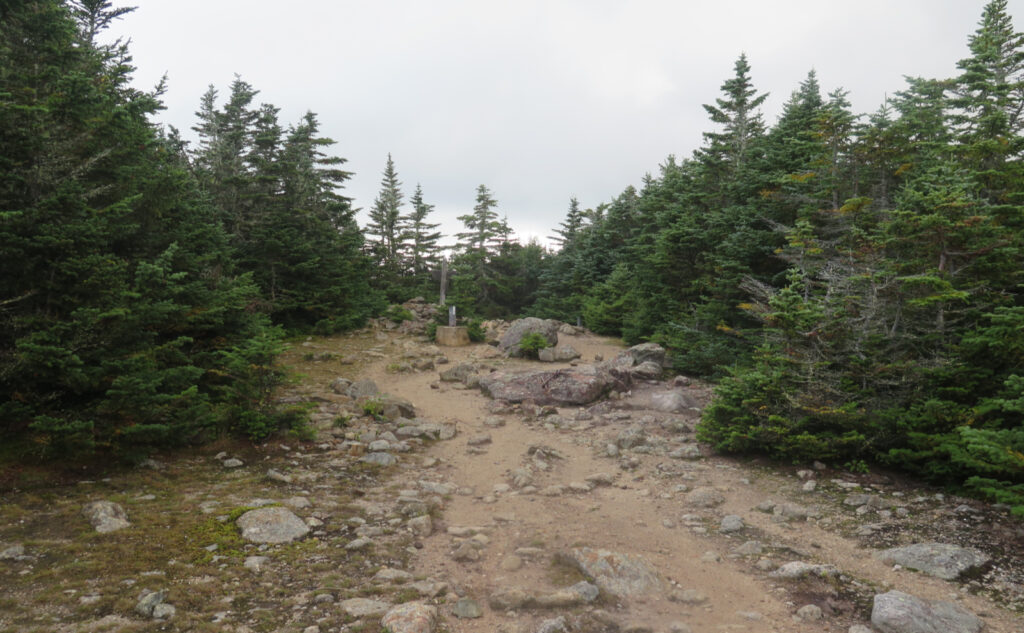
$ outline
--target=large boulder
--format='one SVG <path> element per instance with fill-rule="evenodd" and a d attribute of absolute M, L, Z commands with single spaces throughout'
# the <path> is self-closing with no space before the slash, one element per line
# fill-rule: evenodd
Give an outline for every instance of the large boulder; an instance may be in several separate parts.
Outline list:
<path fill-rule="evenodd" d="M 955 545 L 931 542 L 914 544 L 885 550 L 875 553 L 876 558 L 886 563 L 897 564 L 946 580 L 954 580 L 963 573 L 986 564 L 991 559 L 978 549 L 960 547 Z"/>
<path fill-rule="evenodd" d="M 951 602 L 923 599 L 897 591 L 892 591 L 874 597 L 871 619 L 872 626 L 882 633 L 977 633 L 984 628 L 984 623 L 980 618 Z"/>
<path fill-rule="evenodd" d="M 495 399 L 515 403 L 531 401 L 539 405 L 583 405 L 596 401 L 614 388 L 625 389 L 625 385 L 610 373 L 594 366 L 583 366 L 575 368 L 541 371 L 519 372 L 495 372 L 480 379 L 480 387 L 485 394 Z"/>
<path fill-rule="evenodd" d="M 291 542 L 308 534 L 310 528 L 297 516 L 289 510 L 283 507 L 276 506 L 259 508 L 247 512 L 239 517 L 236 524 L 240 528 L 243 538 L 254 543 L 267 543 L 271 544 Z"/>
<path fill-rule="evenodd" d="M 509 328 L 500 338 L 498 348 L 509 356 L 518 357 L 522 355 L 519 345 L 523 337 L 529 333 L 537 333 L 542 335 L 551 347 L 558 343 L 558 333 L 559 323 L 552 320 L 546 320 L 533 317 L 515 320 Z"/>

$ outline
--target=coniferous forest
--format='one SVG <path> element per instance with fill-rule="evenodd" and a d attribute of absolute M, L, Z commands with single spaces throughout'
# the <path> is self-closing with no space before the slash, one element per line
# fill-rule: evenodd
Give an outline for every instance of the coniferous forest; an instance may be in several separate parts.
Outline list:
<path fill-rule="evenodd" d="M 408 187 L 391 155 L 384 162 L 380 191 L 362 228 L 343 187 L 350 175 L 312 113 L 289 123 L 242 78 L 198 97 L 193 144 L 158 124 L 162 86 L 149 93 L 131 87 L 132 63 L 125 43 L 101 44 L 103 29 L 125 12 L 105 0 L 17 0 L 0 5 L 0 414 L 5 459 L 45 459 L 87 454 L 135 458 L 158 446 L 187 444 L 235 433 L 258 441 L 283 428 L 301 428 L 303 411 L 276 407 L 272 396 L 285 371 L 274 362 L 289 336 L 357 329 L 392 304 L 420 295 L 436 301 L 438 263 L 447 256 L 453 272 L 448 298 L 468 318 L 544 317 L 582 323 L 594 332 L 665 345 L 678 372 L 716 381 L 716 395 L 698 430 L 701 439 L 726 452 L 761 454 L 787 461 L 823 460 L 857 470 L 884 464 L 1024 510 L 1024 35 L 1015 30 L 1004 0 L 991 0 L 968 35 L 956 77 L 908 77 L 905 87 L 871 113 L 855 113 L 842 89 L 823 94 L 814 71 L 794 89 L 777 121 L 764 121 L 755 61 L 740 55 L 717 95 L 708 95 L 705 141 L 689 158 L 668 157 L 641 185 L 589 210 L 572 198 L 550 248 L 517 240 L 496 193 L 481 183 L 456 235 L 442 236 L 433 217 L 429 182 Z"/>

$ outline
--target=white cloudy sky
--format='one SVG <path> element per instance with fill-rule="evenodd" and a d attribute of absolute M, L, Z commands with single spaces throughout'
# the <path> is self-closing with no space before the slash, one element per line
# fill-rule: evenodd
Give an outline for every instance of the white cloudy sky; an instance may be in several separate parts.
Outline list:
<path fill-rule="evenodd" d="M 609 200 L 672 154 L 688 157 L 710 127 L 701 104 L 713 102 L 740 52 L 748 54 L 756 87 L 771 94 L 765 105 L 766 120 L 773 123 L 784 101 L 813 67 L 825 91 L 845 87 L 857 112 L 873 112 L 887 95 L 903 88 L 903 76 L 946 77 L 954 75 L 986 0 L 514 0 L 274 0 L 134 0 L 140 7 L 115 26 L 111 33 L 131 38 L 138 85 L 151 88 L 165 72 L 169 81 L 162 121 L 187 131 L 201 95 L 211 83 L 224 93 L 236 73 L 261 91 L 258 99 L 281 107 L 283 122 L 295 122 L 307 109 L 318 113 L 324 134 L 338 141 L 335 150 L 355 173 L 345 191 L 363 210 L 372 205 L 388 152 L 392 154 L 407 196 L 419 182 L 448 234 L 460 229 L 455 217 L 471 210 L 477 185 L 486 183 L 521 238 L 546 237 L 563 218 L 571 195 L 587 207 Z M 1019 28 L 1024 17 L 1024 0 L 1008 1 Z"/>

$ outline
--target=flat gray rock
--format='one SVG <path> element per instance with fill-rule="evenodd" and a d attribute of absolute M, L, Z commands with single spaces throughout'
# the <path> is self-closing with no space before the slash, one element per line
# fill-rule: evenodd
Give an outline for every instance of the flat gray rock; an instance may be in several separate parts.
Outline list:
<path fill-rule="evenodd" d="M 984 628 L 984 623 L 980 618 L 951 602 L 926 600 L 897 591 L 893 591 L 875 596 L 871 617 L 871 624 L 881 633 L 977 633 Z"/>
<path fill-rule="evenodd" d="M 265 507 L 249 511 L 237 519 L 237 524 L 241 531 L 243 539 L 255 543 L 266 543 L 270 544 L 291 542 L 308 534 L 310 529 L 301 519 L 289 510 L 283 507 Z"/>
<path fill-rule="evenodd" d="M 382 466 L 389 466 L 393 465 L 397 462 L 397 458 L 392 454 L 384 452 L 373 452 L 363 456 L 360 460 L 360 462 Z"/>
<path fill-rule="evenodd" d="M 345 613 L 352 617 L 369 617 L 382 616 L 391 608 L 392 604 L 382 601 L 364 598 L 353 598 L 341 602 L 340 607 Z"/>
<path fill-rule="evenodd" d="M 83 507 L 82 513 L 98 533 L 107 533 L 119 530 L 131 526 L 126 513 L 122 506 L 106 500 L 98 500 L 90 503 Z"/>
<path fill-rule="evenodd" d="M 570 559 L 586 574 L 592 578 L 599 588 L 612 594 L 625 597 L 640 596 L 653 591 L 660 591 L 662 583 L 655 569 L 646 561 L 639 557 L 601 549 L 584 548 L 573 548 L 569 554 Z"/>
<path fill-rule="evenodd" d="M 452 612 L 456 617 L 466 619 L 473 619 L 482 617 L 483 613 L 482 609 L 478 603 L 474 600 L 469 598 L 460 598 L 454 606 Z"/>
<path fill-rule="evenodd" d="M 570 405 L 585 405 L 597 400 L 616 387 L 625 390 L 624 383 L 608 371 L 588 364 L 573 368 L 554 370 L 519 372 L 494 372 L 480 379 L 480 387 L 485 394 L 494 399 L 515 403 L 530 401 L 540 406 L 553 405 L 561 406 Z"/>
<path fill-rule="evenodd" d="M 837 568 L 831 565 L 815 564 L 797 561 L 787 563 L 781 566 L 776 570 L 770 573 L 769 576 L 777 578 L 790 579 L 796 579 L 809 576 L 830 577 L 838 576 L 839 572 Z"/>
<path fill-rule="evenodd" d="M 17 560 L 20 558 L 25 556 L 25 547 L 21 544 L 15 544 L 7 546 L 0 545 L 0 560 Z"/>
<path fill-rule="evenodd" d="M 874 554 L 875 558 L 887 563 L 895 564 L 946 580 L 954 580 L 965 572 L 985 564 L 991 559 L 982 552 L 976 549 L 934 542 L 921 543 L 879 551 Z"/>

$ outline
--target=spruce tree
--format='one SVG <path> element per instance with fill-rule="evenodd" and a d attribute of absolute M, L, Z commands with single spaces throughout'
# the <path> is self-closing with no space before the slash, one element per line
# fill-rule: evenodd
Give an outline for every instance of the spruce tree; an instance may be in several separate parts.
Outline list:
<path fill-rule="evenodd" d="M 381 184 L 381 189 L 369 213 L 369 221 L 366 228 L 367 234 L 377 237 L 373 249 L 378 262 L 385 275 L 382 281 L 386 286 L 395 284 L 398 279 L 403 238 L 402 213 L 403 195 L 400 189 L 401 185 L 390 153 L 389 152 Z"/>
<path fill-rule="evenodd" d="M 418 183 L 410 202 L 410 212 L 403 220 L 404 231 L 402 241 L 405 247 L 403 255 L 403 267 L 408 275 L 412 277 L 412 286 L 420 289 L 429 282 L 429 273 L 439 260 L 440 247 L 438 243 L 442 235 L 437 229 L 439 224 L 428 222 L 428 218 L 434 210 L 434 205 L 425 203 L 421 186 Z"/>
<path fill-rule="evenodd" d="M 0 135 L 4 149 L 0 172 L 0 255 L 6 267 L 0 282 L 0 418 L 6 442 L 48 455 L 101 451 L 134 456 L 159 443 L 176 443 L 211 437 L 231 425 L 248 433 L 247 421 L 266 429 L 275 425 L 273 407 L 257 408 L 252 399 L 235 397 L 244 391 L 268 404 L 274 369 L 258 377 L 256 340 L 262 341 L 261 367 L 271 366 L 278 334 L 248 308 L 258 299 L 249 279 L 237 276 L 218 216 L 187 173 L 176 143 L 159 135 L 147 119 L 161 108 L 156 96 L 130 88 L 131 62 L 125 45 L 97 46 L 96 32 L 117 16 L 102 1 L 76 3 L 77 23 L 64 3 L 42 0 L 6 4 L 0 29 Z"/>
<path fill-rule="evenodd" d="M 488 188 L 482 184 L 477 187 L 476 203 L 471 214 L 459 216 L 457 219 L 461 221 L 467 230 L 456 235 L 465 251 L 475 251 L 486 257 L 488 247 L 499 233 L 502 224 L 497 220 L 497 212 L 493 210 L 497 204 Z"/>

